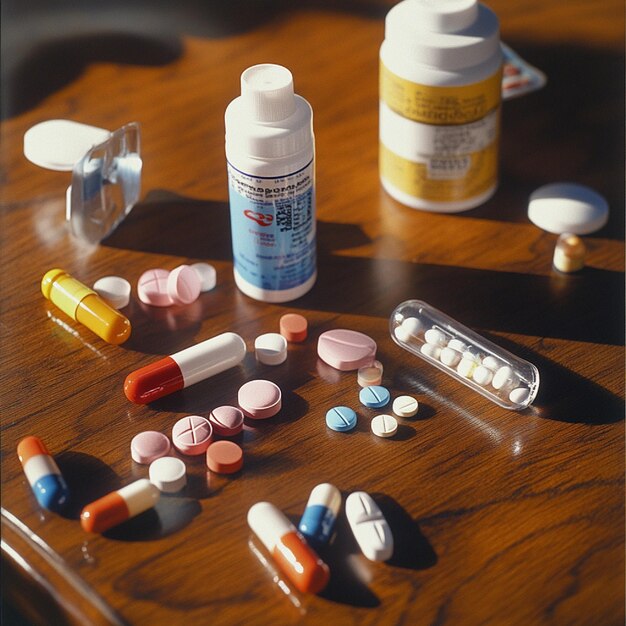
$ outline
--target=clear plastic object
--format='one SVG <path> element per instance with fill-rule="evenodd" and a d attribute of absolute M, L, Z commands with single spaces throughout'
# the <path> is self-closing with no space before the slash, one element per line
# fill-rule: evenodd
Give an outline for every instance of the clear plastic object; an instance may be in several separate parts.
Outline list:
<path fill-rule="evenodd" d="M 411 300 L 402 303 L 394 310 L 390 318 L 390 335 L 398 345 L 428 362 L 500 406 L 512 410 L 522 410 L 529 406 L 535 398 L 539 387 L 539 372 L 535 366 L 491 342 L 423 301 Z"/>
<path fill-rule="evenodd" d="M 138 123 L 132 122 L 111 133 L 108 139 L 92 147 L 74 166 L 67 207 L 67 216 L 73 234 L 92 243 L 96 243 L 108 236 L 126 216 L 138 200 L 140 195 L 142 163 L 140 155 L 140 128 Z"/>

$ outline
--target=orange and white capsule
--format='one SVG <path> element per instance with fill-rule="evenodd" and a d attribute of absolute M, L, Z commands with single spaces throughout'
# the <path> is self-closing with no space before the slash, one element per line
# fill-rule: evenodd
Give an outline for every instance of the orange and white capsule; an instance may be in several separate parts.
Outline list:
<path fill-rule="evenodd" d="M 250 527 L 270 553 L 280 568 L 299 590 L 306 593 L 318 593 L 326 587 L 330 575 L 328 567 L 306 542 L 304 538 L 280 510 L 269 502 L 260 502 L 253 505 L 248 512 L 247 520 Z"/>
<path fill-rule="evenodd" d="M 69 499 L 69 491 L 66 483 L 55 461 L 48 451 L 42 440 L 34 436 L 28 436 L 20 441 L 17 448 L 17 453 L 28 481 L 38 502 L 43 508 L 54 511 L 62 509 Z"/>
<path fill-rule="evenodd" d="M 147 479 L 140 479 L 87 505 L 81 512 L 81 525 L 85 531 L 95 533 L 102 533 L 119 524 L 140 514 L 156 505 L 160 496 L 160 490 Z"/>

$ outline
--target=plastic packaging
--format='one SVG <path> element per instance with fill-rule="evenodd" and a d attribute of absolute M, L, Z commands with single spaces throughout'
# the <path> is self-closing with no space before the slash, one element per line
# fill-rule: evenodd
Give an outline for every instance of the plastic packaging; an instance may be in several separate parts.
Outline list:
<path fill-rule="evenodd" d="M 492 11 L 475 0 L 451 0 L 436 2 L 429 0 L 404 0 L 390 10 L 385 21 L 385 39 L 380 50 L 380 176 L 383 187 L 396 200 L 413 208 L 444 212 L 456 212 L 472 208 L 484 202 L 496 191 L 497 179 L 502 63 L 498 19 Z"/>
<path fill-rule="evenodd" d="M 539 386 L 539 372 L 535 366 L 498 346 L 426 303 L 418 300 L 411 300 L 401 303 L 390 316 L 390 334 L 397 344 L 433 365 L 505 409 L 520 410 L 529 406 L 536 396 Z"/>
<path fill-rule="evenodd" d="M 269 302 L 285 302 L 298 298 L 310 290 L 316 279 L 316 240 L 314 140 L 311 108 L 308 102 L 294 93 L 292 76 L 288 69 L 277 65 L 263 64 L 248 68 L 241 76 L 241 95 L 230 103 L 225 113 L 226 145 L 235 282 L 241 291 L 252 298 Z"/>

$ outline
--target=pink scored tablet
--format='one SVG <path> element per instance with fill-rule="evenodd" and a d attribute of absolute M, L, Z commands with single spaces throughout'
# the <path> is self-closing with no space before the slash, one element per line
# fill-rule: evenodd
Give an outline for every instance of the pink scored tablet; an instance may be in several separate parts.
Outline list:
<path fill-rule="evenodd" d="M 344 329 L 333 329 L 320 335 L 317 348 L 318 356 L 327 364 L 339 370 L 344 371 L 356 370 L 362 367 L 370 365 L 374 362 L 377 348 L 375 341 L 365 334 L 355 331 Z"/>

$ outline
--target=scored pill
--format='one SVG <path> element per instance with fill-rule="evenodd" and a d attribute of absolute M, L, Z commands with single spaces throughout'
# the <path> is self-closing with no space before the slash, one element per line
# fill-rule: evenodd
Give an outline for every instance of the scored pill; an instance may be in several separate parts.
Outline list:
<path fill-rule="evenodd" d="M 372 408 L 380 408 L 386 405 L 390 399 L 390 392 L 384 387 L 377 385 L 365 387 L 360 391 L 359 398 L 361 403 L 366 406 Z"/>
<path fill-rule="evenodd" d="M 385 561 L 392 557 L 393 551 L 393 537 L 388 524 L 378 506 L 368 493 L 362 492 L 353 492 L 346 500 L 345 511 L 352 531 L 364 555 L 369 559 L 375 561 Z"/>
<path fill-rule="evenodd" d="M 397 420 L 393 416 L 382 414 L 373 418 L 371 424 L 371 429 L 374 434 L 379 437 L 386 438 L 394 436 L 397 432 L 398 426 Z"/>
<path fill-rule="evenodd" d="M 417 400 L 410 396 L 407 395 L 396 398 L 393 403 L 392 409 L 395 414 L 401 417 L 412 417 L 418 412 L 419 404 Z"/>
<path fill-rule="evenodd" d="M 357 420 L 356 412 L 352 408 L 341 406 L 330 408 L 326 415 L 326 423 L 329 428 L 335 431 L 344 432 L 352 429 L 356 426 Z"/>

